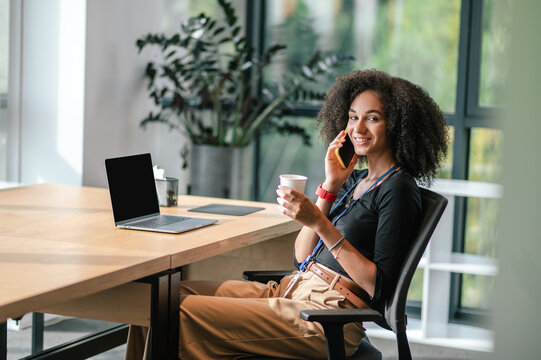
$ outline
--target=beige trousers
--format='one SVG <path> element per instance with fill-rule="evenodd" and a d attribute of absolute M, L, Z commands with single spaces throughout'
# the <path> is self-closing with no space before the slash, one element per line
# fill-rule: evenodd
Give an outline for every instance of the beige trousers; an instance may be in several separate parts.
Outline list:
<path fill-rule="evenodd" d="M 186 281 L 181 283 L 179 354 L 180 359 L 236 359 L 251 355 L 256 355 L 286 359 L 326 359 L 325 341 L 322 328 L 319 324 L 302 320 L 299 316 L 301 310 L 316 309 L 354 308 L 337 290 L 330 290 L 330 286 L 311 272 L 304 272 L 299 278 L 286 298 L 281 297 L 292 276 L 286 276 L 280 283 L 272 282 L 266 284 L 234 280 L 222 282 L 214 281 Z M 147 359 L 146 351 L 149 329 L 131 325 L 129 333 L 126 360 Z M 360 323 L 349 323 L 344 328 L 346 351 L 347 355 L 352 354 L 364 336 L 364 329 Z"/>

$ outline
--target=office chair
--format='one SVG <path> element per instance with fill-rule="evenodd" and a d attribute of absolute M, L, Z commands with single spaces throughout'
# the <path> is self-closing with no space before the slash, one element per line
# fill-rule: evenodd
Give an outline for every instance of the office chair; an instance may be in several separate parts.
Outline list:
<path fill-rule="evenodd" d="M 405 310 L 408 291 L 413 275 L 431 237 L 447 205 L 448 200 L 443 196 L 424 188 L 420 188 L 422 200 L 422 221 L 416 236 L 402 266 L 396 288 L 392 296 L 388 301 L 385 307 L 383 316 L 378 311 L 371 309 L 302 310 L 299 315 L 303 320 L 319 322 L 323 327 L 326 339 L 327 355 L 329 360 L 346 359 L 343 338 L 343 325 L 350 322 L 374 322 L 380 326 L 396 333 L 399 360 L 408 360 L 412 359 L 408 341 L 406 334 L 407 318 Z M 346 360 L 381 360 L 381 353 L 365 338 L 361 343 L 355 353 Z M 278 280 L 292 272 L 270 271 L 245 271 L 242 276 L 247 280 L 260 281 Z M 264 359 L 254 357 L 250 360 Z"/>

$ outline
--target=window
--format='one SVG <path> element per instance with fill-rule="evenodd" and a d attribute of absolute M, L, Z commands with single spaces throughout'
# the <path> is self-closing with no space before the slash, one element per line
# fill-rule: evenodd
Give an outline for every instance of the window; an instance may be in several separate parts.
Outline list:
<path fill-rule="evenodd" d="M 9 53 L 9 0 L 0 0 L 0 181 L 6 181 L 7 153 L 7 133 L 8 129 L 7 125 L 8 121 L 7 112 L 8 71 Z"/>
<path fill-rule="evenodd" d="M 500 227 L 496 226 L 500 220 L 501 199 L 483 198 L 475 198 L 471 197 L 466 199 L 466 215 L 462 250 L 466 253 L 492 258 L 498 258 L 498 244 L 500 237 Z M 502 132 L 496 129 L 480 128 L 471 128 L 470 133 L 470 143 L 468 180 L 496 183 L 500 183 L 502 170 L 501 168 Z M 458 321 L 467 322 L 468 320 L 486 322 L 486 316 L 492 305 L 491 299 L 493 298 L 495 277 L 469 274 L 454 275 L 459 278 L 459 294 L 455 295 L 458 300 L 455 316 Z"/>
<path fill-rule="evenodd" d="M 466 67 L 470 69 L 469 78 L 464 82 L 470 84 L 470 89 L 476 89 L 478 93 L 470 94 L 463 101 L 469 103 L 462 116 L 457 116 L 458 129 L 464 134 L 460 147 L 456 147 L 460 153 L 461 159 L 454 164 L 454 175 L 458 178 L 464 178 L 474 181 L 500 183 L 502 174 L 501 157 L 503 134 L 498 128 L 493 117 L 495 107 L 503 105 L 502 92 L 507 71 L 507 64 L 503 55 L 509 46 L 509 36 L 510 14 L 508 1 L 498 2 L 491 0 L 480 2 L 471 2 L 470 10 L 472 18 L 469 29 L 473 45 L 466 53 L 471 57 Z M 498 224 L 500 215 L 501 199 L 457 198 L 457 206 L 463 206 L 464 216 L 455 221 L 455 251 L 492 258 L 498 258 L 498 244 L 500 237 Z M 494 287 L 494 276 L 454 274 L 450 316 L 453 321 L 488 325 L 489 313 Z M 474 86 L 479 78 L 479 87 Z M 479 54 L 479 58 L 471 55 Z"/>
<path fill-rule="evenodd" d="M 450 113 L 454 111 L 455 92 L 448 90 L 456 88 L 457 77 L 458 41 L 460 6 L 460 0 L 440 2 L 427 2 L 420 0 L 413 0 L 397 2 L 384 1 L 342 0 L 331 0 L 314 2 L 299 0 L 295 1 L 268 1 L 266 39 L 267 43 L 282 43 L 289 47 L 283 63 L 276 66 L 271 76 L 279 75 L 283 68 L 298 65 L 307 60 L 315 49 L 319 49 L 353 55 L 356 59 L 354 68 L 376 68 L 408 79 L 424 87 L 445 111 Z M 320 90 L 325 90 L 332 84 L 333 78 L 326 84 L 319 84 Z"/>
<path fill-rule="evenodd" d="M 505 80 L 507 76 L 509 67 L 507 63 L 508 57 L 504 55 L 509 51 L 510 34 L 509 29 L 510 19 L 505 17 L 509 17 L 511 13 L 510 9 L 511 5 L 511 1 L 506 1 L 484 0 L 482 36 L 481 59 L 480 86 L 479 95 L 479 105 L 485 107 L 502 105 L 504 100 L 503 95 L 503 91 L 505 87 Z M 499 20 L 503 16 L 504 21 Z"/>
<path fill-rule="evenodd" d="M 453 154 L 453 147 L 450 145 L 448 149 L 448 153 L 446 158 L 443 163 L 437 176 L 438 178 L 445 179 L 450 179 L 452 176 Z M 450 144 L 452 144 L 454 140 L 454 128 L 453 126 L 449 126 L 448 128 L 450 140 Z"/>
<path fill-rule="evenodd" d="M 467 253 L 480 255 L 490 257 L 497 257 L 497 242 L 499 238 L 499 227 L 495 226 L 499 219 L 501 199 L 489 199 L 469 198 L 467 204 L 467 213 L 464 240 L 465 246 L 464 251 Z M 496 183 L 500 183 L 501 175 L 501 166 L 502 134 L 500 130 L 481 128 L 472 128 L 471 133 L 468 180 Z"/>
<path fill-rule="evenodd" d="M 418 268 L 415 272 L 413 277 L 411 281 L 410 287 L 408 291 L 408 301 L 412 301 L 417 303 L 417 306 L 422 303 L 424 272 L 423 268 Z"/>
<path fill-rule="evenodd" d="M 495 277 L 493 276 L 487 276 L 467 274 L 462 274 L 462 283 L 460 307 L 467 313 L 469 308 L 479 310 L 480 313 L 486 313 L 493 306 L 492 302 L 493 298 L 492 294 L 494 293 Z M 486 319 L 480 319 L 480 321 L 486 321 Z"/>

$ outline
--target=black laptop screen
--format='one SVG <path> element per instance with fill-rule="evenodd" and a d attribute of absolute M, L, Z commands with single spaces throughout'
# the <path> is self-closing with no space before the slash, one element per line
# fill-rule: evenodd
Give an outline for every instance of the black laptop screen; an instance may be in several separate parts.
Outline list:
<path fill-rule="evenodd" d="M 159 205 L 153 172 L 151 156 L 147 153 L 138 155 L 108 159 L 105 160 L 106 170 L 115 222 L 126 220 L 141 216 L 157 213 L 159 213 Z"/>

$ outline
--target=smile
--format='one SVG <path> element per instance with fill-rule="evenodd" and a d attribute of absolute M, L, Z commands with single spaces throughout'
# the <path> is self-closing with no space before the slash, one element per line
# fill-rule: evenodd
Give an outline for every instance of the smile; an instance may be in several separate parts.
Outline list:
<path fill-rule="evenodd" d="M 355 138 L 355 141 L 359 144 L 364 144 L 371 140 L 370 138 Z"/>

